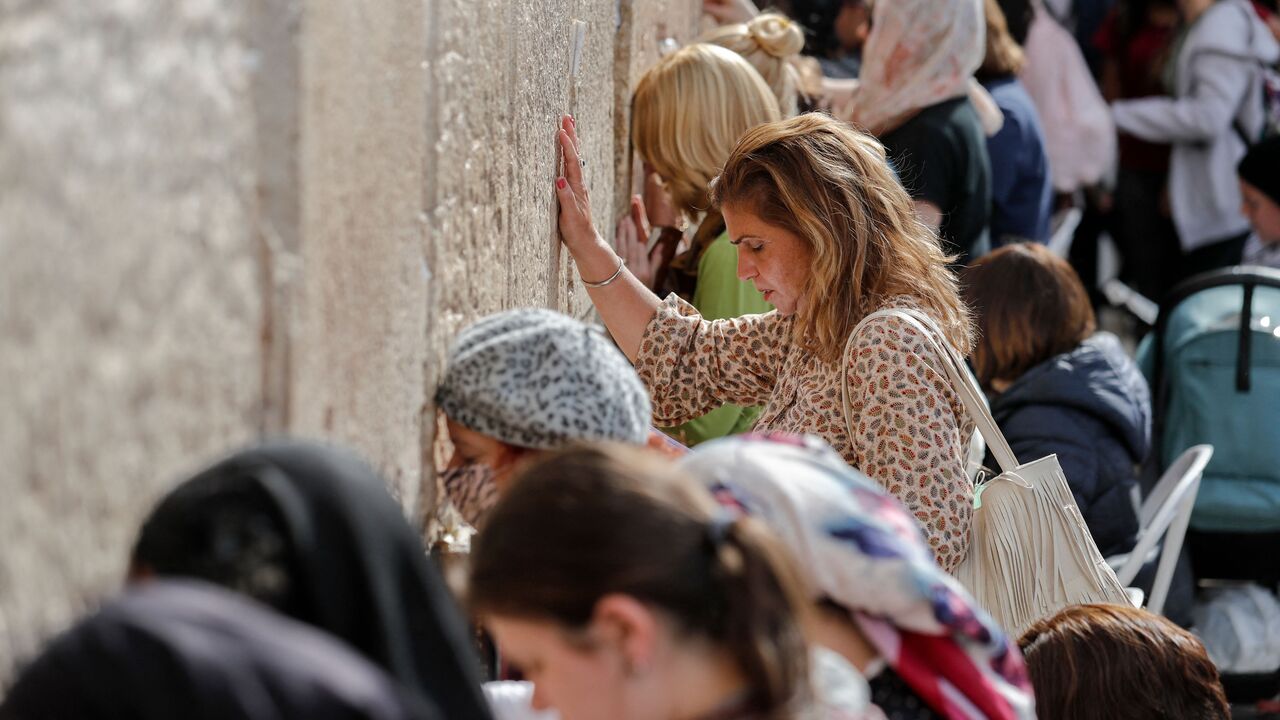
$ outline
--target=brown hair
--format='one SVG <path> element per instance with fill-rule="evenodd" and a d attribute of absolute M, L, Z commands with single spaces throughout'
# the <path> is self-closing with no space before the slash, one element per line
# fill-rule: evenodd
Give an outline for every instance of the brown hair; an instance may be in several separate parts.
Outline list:
<path fill-rule="evenodd" d="M 748 208 L 762 220 L 797 235 L 809 244 L 813 257 L 806 287 L 806 309 L 796 317 L 796 337 L 827 363 L 838 363 L 853 327 L 887 299 L 900 295 L 912 296 L 940 324 L 957 350 L 967 355 L 972 342 L 968 315 L 958 296 L 957 284 L 937 235 L 918 220 L 911 199 L 887 163 L 884 147 L 872 136 L 822 114 L 812 113 L 755 127 L 741 138 L 712 188 L 712 201 L 719 207 L 733 205 Z"/>
<path fill-rule="evenodd" d="M 1029 628 L 1020 641 L 1036 697 L 1037 715 L 1042 720 L 1076 720 L 1084 718 L 1139 720 L 1173 718 L 1188 720 L 1228 720 L 1230 713 L 1217 670 L 1199 639 L 1165 618 L 1140 609 L 1118 605 L 1091 604 L 1069 607 L 1052 617 L 1038 621 Z"/>
<path fill-rule="evenodd" d="M 679 631 L 718 643 L 737 660 L 754 694 L 754 709 L 768 717 L 786 717 L 808 694 L 807 652 L 796 615 L 806 605 L 801 583 L 780 545 L 758 520 L 743 518 L 721 521 L 718 505 L 694 480 L 654 453 L 618 446 L 592 446 L 552 454 L 526 468 L 504 499 L 495 507 L 473 553 L 468 603 L 479 614 L 551 620 L 573 630 L 588 625 L 600 597 L 620 592 L 657 607 L 674 620 Z"/>
<path fill-rule="evenodd" d="M 1078 276 L 1069 264 L 1042 245 L 1034 243 L 1021 243 L 1004 247 L 977 260 L 961 272 L 962 293 L 974 315 L 980 338 L 973 350 L 972 359 L 979 381 L 988 389 L 994 380 L 1014 380 L 1033 367 L 1056 355 L 1072 350 L 1095 331 L 1096 323 L 1090 300 Z"/>
<path fill-rule="evenodd" d="M 1007 20 L 998 0 L 985 0 L 986 40 L 986 53 L 983 63 L 975 75 L 980 80 L 1002 77 L 1019 73 L 1025 64 L 1025 53 L 1009 31 Z"/>

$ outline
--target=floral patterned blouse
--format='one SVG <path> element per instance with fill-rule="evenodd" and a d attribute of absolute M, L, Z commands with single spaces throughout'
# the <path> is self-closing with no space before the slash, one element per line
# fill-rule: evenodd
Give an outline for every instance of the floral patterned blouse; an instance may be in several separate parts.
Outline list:
<path fill-rule="evenodd" d="M 911 511 L 923 527 L 940 566 L 952 573 L 967 554 L 974 493 L 964 465 L 974 424 L 953 391 L 942 362 L 915 329 L 896 317 L 880 317 L 868 322 L 846 350 L 842 368 L 831 365 L 791 341 L 793 319 L 773 313 L 706 322 L 691 305 L 673 295 L 664 300 L 643 336 L 635 368 L 652 393 L 655 422 L 660 425 L 678 425 L 724 404 L 765 405 L 755 430 L 818 434 L 856 468 L 885 487 Z M 854 436 L 848 434 L 842 400 L 841 371 L 848 374 Z M 888 299 L 884 307 L 920 307 L 910 297 Z"/>

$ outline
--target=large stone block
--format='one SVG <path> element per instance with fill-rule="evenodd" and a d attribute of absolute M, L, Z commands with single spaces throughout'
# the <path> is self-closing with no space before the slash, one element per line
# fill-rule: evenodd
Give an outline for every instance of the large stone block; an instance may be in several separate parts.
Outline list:
<path fill-rule="evenodd" d="M 422 462 L 420 447 L 428 276 L 423 205 L 426 107 L 422 65 L 423 6 L 420 0 L 392 0 L 372 4 L 322 0 L 307 3 L 302 24 L 299 105 L 300 241 L 290 302 L 288 430 L 296 434 L 329 438 L 357 448 L 383 471 L 406 506 L 417 504 Z"/>
<path fill-rule="evenodd" d="M 432 398 L 448 344 L 463 324 L 486 313 L 517 306 L 550 306 L 584 317 L 591 307 L 555 231 L 556 121 L 565 111 L 577 116 L 596 216 L 607 238 L 634 182 L 626 132 L 631 83 L 657 56 L 661 37 L 689 38 L 696 24 L 698 0 L 393 0 L 366 4 L 319 0 L 97 0 L 15 0 L 0 4 L 0 426 L 0 542 L 0 687 L 16 661 L 119 584 L 139 520 L 169 484 L 218 455 L 263 434 L 286 432 L 351 444 L 387 474 L 394 492 L 417 521 L 430 517 L 436 505 L 434 473 L 439 446 Z M 576 75 L 571 71 L 576 22 L 586 27 Z"/>
<path fill-rule="evenodd" d="M 208 2 L 44 0 L 4 4 L 0 21 L 0 331 L 0 543 L 0 684 L 14 659 L 32 650 L 40 636 L 69 622 L 96 597 L 119 586 L 138 520 L 163 489 L 184 471 L 255 434 L 262 420 L 262 279 L 254 231 L 253 111 L 249 90 L 253 56 L 243 42 L 245 2 Z"/>

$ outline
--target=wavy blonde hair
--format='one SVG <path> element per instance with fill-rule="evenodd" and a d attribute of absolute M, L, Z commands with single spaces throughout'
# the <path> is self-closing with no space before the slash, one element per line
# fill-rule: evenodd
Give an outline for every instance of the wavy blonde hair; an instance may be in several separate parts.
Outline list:
<path fill-rule="evenodd" d="M 705 44 L 693 44 L 665 57 L 642 76 L 633 95 L 632 130 L 634 144 L 641 157 L 663 178 L 676 208 L 692 220 L 710 207 L 708 188 L 743 133 L 755 126 L 782 118 L 776 99 L 757 71 L 740 55 L 721 47 Z"/>
<path fill-rule="evenodd" d="M 700 37 L 699 41 L 724 47 L 739 54 L 755 68 L 775 95 L 784 116 L 789 117 L 797 115 L 800 93 L 807 90 L 807 83 L 801 72 L 800 55 L 805 43 L 804 35 L 799 25 L 779 13 L 763 13 L 747 23 L 723 25 L 711 30 Z"/>
<path fill-rule="evenodd" d="M 805 307 L 796 317 L 796 338 L 828 363 L 838 363 L 855 325 L 889 298 L 905 295 L 916 299 L 924 311 L 938 321 L 953 346 L 966 356 L 973 346 L 972 322 L 958 292 L 958 285 L 936 233 L 918 220 L 912 201 L 886 161 L 885 149 L 875 138 L 823 114 L 809 114 L 756 127 L 741 138 L 712 187 L 712 200 L 718 207 L 733 206 L 748 210 L 765 222 L 782 228 L 807 241 L 812 253 L 811 269 L 804 291 Z"/>

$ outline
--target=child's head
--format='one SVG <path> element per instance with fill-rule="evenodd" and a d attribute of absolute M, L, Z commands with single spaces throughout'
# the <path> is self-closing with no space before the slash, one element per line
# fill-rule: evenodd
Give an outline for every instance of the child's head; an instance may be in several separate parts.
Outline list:
<path fill-rule="evenodd" d="M 1242 200 L 1242 211 L 1263 243 L 1269 245 L 1280 244 L 1280 136 L 1268 139 L 1254 146 L 1241 161 L 1238 166 Z"/>

